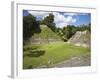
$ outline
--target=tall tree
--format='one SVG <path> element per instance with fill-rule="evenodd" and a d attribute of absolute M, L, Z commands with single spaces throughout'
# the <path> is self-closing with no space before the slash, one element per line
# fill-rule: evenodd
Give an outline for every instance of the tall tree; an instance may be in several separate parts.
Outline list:
<path fill-rule="evenodd" d="M 26 40 L 30 38 L 34 33 L 40 33 L 41 31 L 39 25 L 39 24 L 36 20 L 36 18 L 30 14 L 27 16 L 23 16 L 23 39 Z"/>
<path fill-rule="evenodd" d="M 73 36 L 71 35 L 74 35 L 76 31 L 76 27 L 73 25 L 68 25 L 62 29 L 63 35 L 63 37 L 62 37 L 64 41 L 66 41 L 71 37 Z"/>
<path fill-rule="evenodd" d="M 46 25 L 50 28 L 51 28 L 51 31 L 52 29 L 55 33 L 56 29 L 54 21 L 54 15 L 50 13 L 47 17 L 45 17 L 42 23 Z"/>

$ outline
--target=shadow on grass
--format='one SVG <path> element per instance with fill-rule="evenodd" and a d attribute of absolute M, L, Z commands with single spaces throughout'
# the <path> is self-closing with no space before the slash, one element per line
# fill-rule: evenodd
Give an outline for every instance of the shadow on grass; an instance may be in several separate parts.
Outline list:
<path fill-rule="evenodd" d="M 45 53 L 45 51 L 43 50 L 31 50 L 30 53 L 29 53 L 24 56 L 33 57 L 39 57 L 44 55 Z"/>
<path fill-rule="evenodd" d="M 28 69 L 32 69 L 33 67 L 34 66 L 30 65 L 26 68 Z"/>
<path fill-rule="evenodd" d="M 24 51 L 36 50 L 41 46 L 27 46 L 29 47 L 24 47 L 23 50 Z"/>

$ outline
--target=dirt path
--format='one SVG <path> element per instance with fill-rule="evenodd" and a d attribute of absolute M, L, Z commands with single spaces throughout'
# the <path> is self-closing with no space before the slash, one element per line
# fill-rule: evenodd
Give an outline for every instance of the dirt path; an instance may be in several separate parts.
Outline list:
<path fill-rule="evenodd" d="M 72 67 L 85 66 L 90 66 L 91 64 L 91 62 L 90 57 L 82 58 L 84 57 L 75 57 L 69 60 L 64 61 L 54 65 L 53 67 L 60 67 L 58 68 L 63 67 Z"/>

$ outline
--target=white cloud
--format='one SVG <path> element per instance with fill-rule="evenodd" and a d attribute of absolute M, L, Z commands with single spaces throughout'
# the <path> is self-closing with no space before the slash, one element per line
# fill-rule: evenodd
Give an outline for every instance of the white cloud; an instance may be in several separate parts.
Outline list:
<path fill-rule="evenodd" d="M 47 15 L 51 12 L 47 12 L 37 11 L 28 11 L 30 14 L 36 17 L 41 17 L 42 19 L 47 16 L 49 16 Z"/>
<path fill-rule="evenodd" d="M 54 22 L 61 22 L 65 20 L 66 20 L 64 16 L 58 13 L 53 13 L 54 17 Z"/>
<path fill-rule="evenodd" d="M 48 12 L 44 12 L 38 11 L 28 11 L 29 13 L 35 16 L 42 16 L 48 14 Z"/>
<path fill-rule="evenodd" d="M 62 28 L 68 25 L 66 22 L 62 22 L 60 23 L 56 23 L 56 26 L 60 28 Z"/>
<path fill-rule="evenodd" d="M 55 12 L 53 13 L 55 17 L 54 16 L 54 21 L 57 27 L 61 27 L 59 28 L 66 26 L 71 23 L 75 23 L 76 21 L 76 19 L 71 16 L 69 16 L 65 17 L 65 16 L 59 13 Z"/>
<path fill-rule="evenodd" d="M 73 19 L 72 16 L 67 16 L 65 20 L 67 22 L 72 22 Z"/>
<path fill-rule="evenodd" d="M 61 28 L 65 26 L 66 26 L 71 23 L 75 23 L 76 21 L 76 19 L 72 17 L 74 16 L 72 15 L 77 15 L 74 13 L 72 14 L 71 12 L 69 16 L 68 14 L 70 13 L 66 13 L 62 14 L 58 12 L 43 12 L 39 11 L 41 12 L 37 11 L 28 11 L 29 13 L 36 17 L 41 17 L 43 20 L 47 15 L 48 17 L 49 13 L 52 13 L 54 16 L 54 21 L 56 25 L 56 27 L 60 27 Z M 65 16 L 66 15 L 68 16 Z"/>
<path fill-rule="evenodd" d="M 74 22 L 78 21 L 74 18 L 72 21 L 72 23 L 76 23 Z"/>
<path fill-rule="evenodd" d="M 80 13 L 76 12 L 78 13 L 64 13 L 65 16 L 72 16 L 83 15 L 88 15 L 88 13 Z"/>
<path fill-rule="evenodd" d="M 79 14 L 77 13 L 64 13 L 65 17 L 66 15 L 70 16 L 74 16 Z"/>

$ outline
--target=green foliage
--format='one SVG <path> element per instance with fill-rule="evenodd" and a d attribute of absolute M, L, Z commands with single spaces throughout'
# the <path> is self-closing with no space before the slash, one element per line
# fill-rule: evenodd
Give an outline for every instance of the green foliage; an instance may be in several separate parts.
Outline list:
<path fill-rule="evenodd" d="M 46 25 L 40 25 L 41 33 L 37 34 L 34 34 L 34 38 L 36 39 L 40 39 L 38 38 L 47 40 L 50 39 L 54 39 L 58 40 L 56 39 L 61 40 L 60 36 L 59 36 L 54 32 Z"/>
<path fill-rule="evenodd" d="M 62 40 L 66 41 L 70 38 L 78 31 L 83 31 L 88 30 L 90 33 L 91 29 L 91 24 L 86 25 L 76 26 L 72 25 L 68 25 L 65 27 L 61 28 L 57 28 L 57 34 L 61 36 L 60 37 L 62 38 Z"/>
<path fill-rule="evenodd" d="M 55 32 L 56 29 L 54 21 L 54 15 L 53 14 L 49 14 L 49 16 L 45 17 L 43 21 L 40 23 L 47 25 L 50 29 L 51 27 L 51 30 Z"/>
<path fill-rule="evenodd" d="M 62 31 L 63 31 L 65 37 L 68 39 L 73 35 L 75 34 L 76 30 L 75 26 L 73 25 L 69 25 L 66 27 L 64 27 Z"/>
<path fill-rule="evenodd" d="M 62 28 L 58 28 L 57 31 L 57 33 L 61 36 L 62 40 L 67 41 L 71 36 L 75 34 L 76 30 L 77 31 L 75 26 L 73 25 L 69 25 L 67 26 Z"/>
<path fill-rule="evenodd" d="M 68 44 L 64 42 L 59 43 L 55 42 L 51 44 L 50 42 L 50 44 L 46 44 L 46 41 L 45 44 L 38 44 L 34 45 L 28 44 L 30 45 L 24 45 L 23 50 L 23 69 L 30 69 L 35 68 L 45 65 L 48 67 L 52 66 L 52 65 L 62 61 L 67 60 L 73 57 L 83 56 L 87 56 L 87 53 L 90 57 L 90 50 L 87 48 L 80 47 L 69 44 Z M 26 40 L 27 40 L 32 37 L 36 39 L 45 40 L 47 39 L 49 42 L 49 39 L 54 40 L 52 39 L 57 40 L 61 40 L 66 41 L 70 38 L 78 31 L 82 31 L 86 30 L 91 31 L 91 24 L 87 25 L 84 25 L 76 27 L 77 26 L 72 25 L 68 25 L 63 28 L 56 28 L 54 21 L 54 16 L 53 14 L 49 14 L 49 16 L 45 17 L 44 20 L 38 21 L 36 21 L 36 18 L 30 14 L 27 16 L 23 16 L 23 41 Z M 85 37 L 90 37 L 90 35 L 88 35 L 82 38 L 83 39 L 88 39 Z M 46 25 L 41 25 L 41 24 L 45 24 Z M 50 61 L 50 64 L 47 62 Z M 62 52 L 63 54 L 63 55 L 61 54 Z"/>
<path fill-rule="evenodd" d="M 91 24 L 87 24 L 89 25 L 81 25 L 77 27 L 77 31 L 85 31 L 86 30 L 91 31 Z"/>
<path fill-rule="evenodd" d="M 24 54 L 24 58 L 25 56 L 32 57 L 39 57 L 44 55 L 45 54 L 45 50 L 32 50 L 32 49 L 28 51 L 31 53 L 26 54 L 28 53 Z"/>
<path fill-rule="evenodd" d="M 66 41 L 73 36 L 76 32 L 77 31 L 82 31 L 86 30 L 91 31 L 91 24 L 85 25 L 76 26 L 74 25 L 68 25 L 63 28 L 56 28 L 54 21 L 54 15 L 52 14 L 50 14 L 42 20 L 40 21 L 36 21 L 36 18 L 30 14 L 27 16 L 23 16 L 23 40 L 25 43 L 30 41 L 25 41 L 27 40 L 33 36 L 39 36 L 37 37 L 45 39 L 52 38 L 50 39 L 55 38 L 59 39 L 60 36 L 60 40 L 61 39 L 64 41 Z M 50 28 L 43 27 L 40 28 L 41 23 L 43 26 L 43 24 L 48 25 L 46 26 Z M 59 37 L 57 36 L 59 35 Z M 42 28 L 42 31 L 41 29 Z"/>
<path fill-rule="evenodd" d="M 34 33 L 40 33 L 41 31 L 39 25 L 39 23 L 37 22 L 35 17 L 30 14 L 27 16 L 23 16 L 23 39 L 25 40 L 29 39 L 33 34 L 34 36 Z"/>

